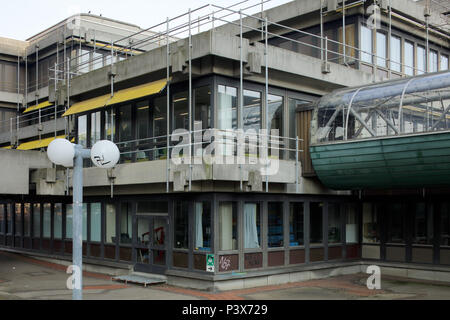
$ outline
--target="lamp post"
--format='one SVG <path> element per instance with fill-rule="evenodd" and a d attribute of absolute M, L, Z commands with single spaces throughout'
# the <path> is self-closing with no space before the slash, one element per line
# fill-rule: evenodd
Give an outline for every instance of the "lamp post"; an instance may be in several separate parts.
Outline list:
<path fill-rule="evenodd" d="M 55 139 L 49 146 L 47 152 L 48 157 L 54 164 L 66 167 L 73 167 L 73 230 L 72 234 L 73 248 L 73 265 L 72 269 L 74 274 L 75 285 L 73 288 L 73 300 L 82 300 L 82 247 L 83 221 L 82 217 L 83 195 L 83 159 L 91 158 L 92 162 L 98 167 L 107 169 L 112 168 L 118 163 L 120 156 L 120 152 L 116 145 L 112 142 L 104 140 L 96 143 L 91 150 L 83 148 L 82 146 L 73 144 L 69 141 L 64 139 Z"/>

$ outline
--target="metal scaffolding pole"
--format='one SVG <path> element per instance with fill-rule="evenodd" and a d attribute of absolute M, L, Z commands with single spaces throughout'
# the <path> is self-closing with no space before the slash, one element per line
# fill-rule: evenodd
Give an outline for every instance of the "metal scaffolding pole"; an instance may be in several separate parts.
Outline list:
<path fill-rule="evenodd" d="M 188 53 L 189 59 L 189 114 L 189 191 L 193 190 L 192 189 L 192 124 L 193 120 L 192 115 L 192 32 L 191 27 L 192 29 L 191 20 L 191 9 L 189 9 L 189 49 L 188 47 L 189 55 Z"/>
<path fill-rule="evenodd" d="M 321 44 L 321 61 L 323 61 L 324 57 L 323 47 L 324 45 L 323 40 L 324 36 L 323 21 L 323 0 L 320 0 L 320 32 L 321 40 L 320 38 Z"/>
<path fill-rule="evenodd" d="M 270 131 L 269 124 L 269 88 L 268 81 L 269 83 L 269 78 L 268 74 L 269 70 L 268 65 L 268 20 L 266 16 L 265 19 L 265 48 L 264 52 L 265 58 L 265 92 L 266 98 L 265 96 L 266 104 L 265 112 L 266 128 L 266 137 L 267 143 L 266 158 L 267 156 L 266 163 L 266 186 L 265 188 L 267 193 L 269 191 L 268 180 L 268 172 L 269 150 L 269 135 Z"/>
<path fill-rule="evenodd" d="M 54 135 L 55 139 L 57 135 L 57 102 L 55 98 L 54 115 L 55 119 L 54 120 L 54 126 L 55 128 Z M 55 96 L 56 98 L 57 83 L 58 85 L 57 78 L 58 74 L 57 73 L 57 64 L 56 62 L 54 68 L 55 84 Z"/>
<path fill-rule="evenodd" d="M 392 36 L 392 13 L 391 0 L 389 0 L 389 22 L 388 43 L 387 53 L 388 57 L 388 62 L 387 60 L 388 66 L 388 76 L 390 80 L 392 75 L 392 69 L 391 71 L 392 66 L 391 59 L 392 59 L 391 54 L 391 48 L 392 42 L 391 44 Z"/>
<path fill-rule="evenodd" d="M 240 101 L 239 106 L 240 110 L 239 117 L 239 128 L 243 130 L 243 113 L 244 109 L 243 102 L 244 97 L 243 96 L 244 91 L 243 86 L 243 33 L 242 16 L 242 12 L 241 10 L 239 11 L 240 17 L 240 95 L 239 93 Z M 240 174 L 240 191 L 243 191 L 243 179 L 242 164 L 239 158 L 240 154 L 239 153 L 237 154 L 238 158 Z"/>
<path fill-rule="evenodd" d="M 166 149 L 166 188 L 166 192 L 169 193 L 170 183 L 170 133 L 169 135 L 170 129 L 170 48 L 169 39 L 170 41 L 169 34 L 170 31 L 169 26 L 170 21 L 167 17 L 167 22 L 166 45 L 166 56 L 167 60 L 166 71 L 167 91 L 166 102 L 166 127 L 166 144 L 167 142 Z"/>
<path fill-rule="evenodd" d="M 39 47 L 40 46 L 36 45 L 36 81 L 35 94 L 35 98 L 36 106 L 38 105 L 39 91 L 39 67 Z M 38 117 L 39 129 L 38 127 L 39 135 L 39 140 L 41 140 L 41 109 L 39 109 L 38 112 Z"/>
<path fill-rule="evenodd" d="M 342 7 L 342 38 L 343 56 L 343 63 L 346 64 L 346 29 L 345 22 L 346 24 L 345 16 L 346 12 L 345 5 L 345 0 L 343 0 Z"/>

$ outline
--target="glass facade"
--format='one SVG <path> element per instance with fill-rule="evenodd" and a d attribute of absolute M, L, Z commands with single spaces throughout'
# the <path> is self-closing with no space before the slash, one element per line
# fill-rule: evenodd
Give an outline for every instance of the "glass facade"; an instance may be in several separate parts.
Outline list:
<path fill-rule="evenodd" d="M 304 245 L 304 207 L 303 203 L 290 203 L 290 212 L 289 229 L 290 231 L 289 236 L 290 246 L 300 246 Z"/>
<path fill-rule="evenodd" d="M 189 208 L 187 203 L 181 202 L 176 202 L 175 205 L 174 219 L 175 227 L 174 234 L 175 238 L 174 247 L 181 249 L 188 249 L 189 247 L 188 239 L 189 231 L 188 233 L 189 227 Z"/>
<path fill-rule="evenodd" d="M 400 72 L 402 71 L 401 62 L 401 58 L 402 54 L 401 49 L 401 38 L 394 36 L 391 37 L 390 50 L 390 61 L 391 59 L 390 66 L 391 70 L 395 71 Z"/>
<path fill-rule="evenodd" d="M 376 46 L 377 50 L 376 53 L 377 59 L 376 57 L 377 64 L 378 66 L 383 67 L 383 68 L 387 66 L 386 62 L 387 54 L 387 39 L 386 34 L 379 32 L 377 32 L 376 42 Z"/>
<path fill-rule="evenodd" d="M 361 26 L 361 59 L 363 62 L 372 63 L 373 43 L 373 33 L 371 29 L 365 26 Z"/>
<path fill-rule="evenodd" d="M 238 231 L 237 227 L 238 223 L 237 218 L 237 202 L 219 202 L 219 228 L 220 250 L 224 251 L 237 250 L 238 248 Z"/>
<path fill-rule="evenodd" d="M 261 92 L 248 90 L 244 90 L 244 98 L 243 121 L 243 127 L 244 131 L 253 130 L 258 134 L 261 127 L 261 111 L 262 107 Z"/>
<path fill-rule="evenodd" d="M 195 241 L 194 246 L 195 250 L 210 251 L 211 245 L 211 202 L 195 202 Z"/>
<path fill-rule="evenodd" d="M 62 239 L 63 221 L 63 205 L 60 203 L 55 203 L 54 208 L 54 239 Z"/>
<path fill-rule="evenodd" d="M 404 43 L 404 55 L 405 59 L 404 61 L 405 67 L 404 72 L 405 74 L 410 76 L 414 75 L 414 45 L 412 42 L 406 41 Z"/>
<path fill-rule="evenodd" d="M 341 208 L 340 204 L 338 204 L 330 203 L 328 207 L 328 242 L 331 243 L 341 243 L 342 238 L 341 237 L 342 232 L 341 227 L 342 223 L 341 222 L 341 214 L 340 210 Z"/>
<path fill-rule="evenodd" d="M 237 109 L 238 101 L 237 88 L 222 85 L 218 85 L 218 103 L 217 108 L 218 112 L 217 127 L 219 129 L 237 129 Z"/>
<path fill-rule="evenodd" d="M 279 247 L 284 247 L 284 241 L 283 206 L 283 202 L 269 202 L 268 205 L 268 248 Z"/>
<path fill-rule="evenodd" d="M 244 206 L 244 249 L 255 249 L 260 248 L 261 240 L 261 228 L 260 207 L 259 203 L 245 203 Z"/>
<path fill-rule="evenodd" d="M 323 208 L 324 204 L 320 203 L 312 202 L 310 205 L 310 245 L 323 245 Z"/>

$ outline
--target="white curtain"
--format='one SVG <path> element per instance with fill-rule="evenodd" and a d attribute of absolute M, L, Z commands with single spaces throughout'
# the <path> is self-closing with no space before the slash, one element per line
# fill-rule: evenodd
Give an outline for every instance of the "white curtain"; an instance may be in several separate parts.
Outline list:
<path fill-rule="evenodd" d="M 258 237 L 256 221 L 257 209 L 257 204 L 247 203 L 244 207 L 244 246 L 246 249 L 259 248 L 259 241 Z"/>
<path fill-rule="evenodd" d="M 203 234 L 202 221 L 203 207 L 203 203 L 199 202 L 197 202 L 195 206 L 195 248 L 199 248 L 203 247 Z"/>
<path fill-rule="evenodd" d="M 232 203 L 221 203 L 219 207 L 220 221 L 220 226 L 221 230 L 220 234 L 221 242 L 221 250 L 234 250 L 233 245 L 233 220 L 232 222 L 233 216 Z"/>

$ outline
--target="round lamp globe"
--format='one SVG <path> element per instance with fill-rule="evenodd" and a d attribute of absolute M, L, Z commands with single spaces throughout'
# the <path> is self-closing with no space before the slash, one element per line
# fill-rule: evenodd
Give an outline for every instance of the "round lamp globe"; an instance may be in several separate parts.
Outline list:
<path fill-rule="evenodd" d="M 95 166 L 105 169 L 109 169 L 114 167 L 118 162 L 120 158 L 120 152 L 117 146 L 112 142 L 107 140 L 103 140 L 98 142 L 92 147 L 91 152 L 91 159 Z"/>
<path fill-rule="evenodd" d="M 66 167 L 73 167 L 73 162 L 75 154 L 75 150 L 73 144 L 69 141 L 65 139 L 55 139 L 50 143 L 48 147 L 47 152 L 48 157 L 52 163 Z"/>

